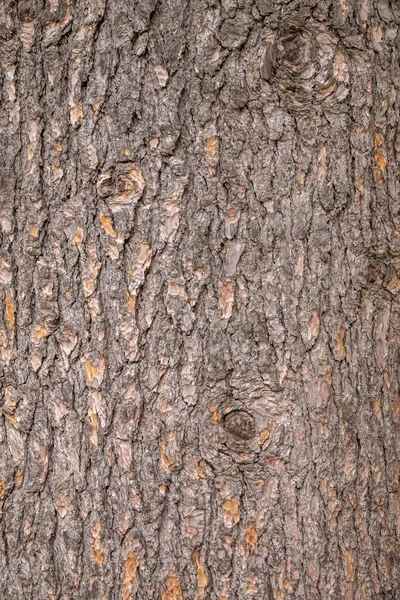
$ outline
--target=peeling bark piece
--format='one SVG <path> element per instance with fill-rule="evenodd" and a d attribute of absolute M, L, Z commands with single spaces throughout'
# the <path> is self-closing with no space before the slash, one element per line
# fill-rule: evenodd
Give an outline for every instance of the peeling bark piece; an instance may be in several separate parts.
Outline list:
<path fill-rule="evenodd" d="M 273 75 L 276 64 L 276 46 L 274 40 L 272 39 L 267 44 L 262 56 L 260 71 L 261 77 L 267 81 L 269 81 Z"/>
<path fill-rule="evenodd" d="M 220 42 L 223 47 L 231 49 L 235 49 L 239 48 L 243 45 L 247 38 L 249 26 L 248 20 L 246 18 L 243 13 L 239 13 L 235 19 L 228 19 L 224 21 L 217 35 Z"/>
<path fill-rule="evenodd" d="M 308 324 L 307 331 L 307 340 L 310 341 L 315 339 L 318 335 L 320 326 L 320 322 L 317 311 L 313 310 L 311 319 L 310 320 Z"/>
<path fill-rule="evenodd" d="M 155 71 L 159 85 L 162 88 L 166 86 L 169 78 L 168 73 L 166 69 L 160 65 L 155 66 Z"/>
<path fill-rule="evenodd" d="M 238 242 L 229 241 L 227 244 L 227 248 L 225 266 L 225 273 L 226 277 L 230 277 L 234 275 L 243 250 L 243 246 L 242 243 Z"/>
<path fill-rule="evenodd" d="M 256 6 L 258 10 L 262 16 L 265 16 L 273 12 L 274 8 L 274 5 L 273 0 L 256 0 Z"/>

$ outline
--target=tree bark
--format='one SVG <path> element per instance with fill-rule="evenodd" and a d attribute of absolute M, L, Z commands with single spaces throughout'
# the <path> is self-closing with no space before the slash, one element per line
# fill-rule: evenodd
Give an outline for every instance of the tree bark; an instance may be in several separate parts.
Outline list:
<path fill-rule="evenodd" d="M 400 36 L 400 4 L 391 0 L 2 0 L 0 7 L 1 158 L 0 185 L 0 375 L 2 380 L 0 434 L 0 595 L 3 600 L 156 600 L 400 599 L 399 391 L 400 271 Z"/>

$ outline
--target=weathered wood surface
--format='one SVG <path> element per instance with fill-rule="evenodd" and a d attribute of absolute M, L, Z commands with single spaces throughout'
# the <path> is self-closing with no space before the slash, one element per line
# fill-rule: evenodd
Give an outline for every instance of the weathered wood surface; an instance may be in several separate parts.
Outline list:
<path fill-rule="evenodd" d="M 0 436 L 0 599 L 4 600 L 156 600 L 292 600 L 400 600 L 399 392 L 400 192 L 399 186 L 400 134 L 400 4 L 393 0 L 2 0 L 0 4 L 0 228 L 0 374 L 2 382 Z"/>

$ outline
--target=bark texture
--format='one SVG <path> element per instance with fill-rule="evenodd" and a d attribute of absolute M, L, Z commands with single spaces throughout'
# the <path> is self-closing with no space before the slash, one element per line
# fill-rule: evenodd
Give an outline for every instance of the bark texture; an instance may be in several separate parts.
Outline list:
<path fill-rule="evenodd" d="M 399 392 L 400 204 L 399 166 L 400 154 L 400 4 L 392 0 L 0 0 L 0 216 L 1 234 L 0 279 L 0 596 L 2 600 L 291 600 L 400 600 Z"/>

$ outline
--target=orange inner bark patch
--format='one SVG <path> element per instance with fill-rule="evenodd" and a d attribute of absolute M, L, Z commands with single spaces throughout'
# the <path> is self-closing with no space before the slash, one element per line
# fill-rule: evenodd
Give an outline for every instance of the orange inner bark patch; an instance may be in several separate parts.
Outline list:
<path fill-rule="evenodd" d="M 248 578 L 248 582 L 249 582 L 246 588 L 246 594 L 252 594 L 257 593 L 257 588 L 256 584 L 257 580 L 257 577 L 252 577 Z"/>
<path fill-rule="evenodd" d="M 270 435 L 270 431 L 267 429 L 265 429 L 262 433 L 260 440 L 260 444 L 262 444 L 268 439 Z"/>
<path fill-rule="evenodd" d="M 6 407 L 10 412 L 14 412 L 14 411 L 16 407 L 16 401 L 13 394 L 13 388 L 8 386 L 4 386 L 5 403 Z"/>
<path fill-rule="evenodd" d="M 186 300 L 188 299 L 188 296 L 186 292 L 183 284 L 177 283 L 172 281 L 168 281 L 168 295 L 177 296 L 179 296 Z"/>
<path fill-rule="evenodd" d="M 337 84 L 338 83 L 334 82 L 333 83 L 327 86 L 321 88 L 320 91 L 321 96 L 324 98 L 328 97 L 331 93 L 336 90 L 337 86 Z"/>
<path fill-rule="evenodd" d="M 240 519 L 239 510 L 240 500 L 237 498 L 231 498 L 233 499 L 228 499 L 224 501 L 223 506 L 224 513 L 236 524 L 239 523 Z"/>
<path fill-rule="evenodd" d="M 345 358 L 346 356 L 346 350 L 344 344 L 344 342 L 345 330 L 343 326 L 340 326 L 338 336 L 337 336 L 335 341 L 336 343 L 336 347 L 340 358 Z"/>
<path fill-rule="evenodd" d="M 377 132 L 375 134 L 375 148 L 377 149 L 383 145 L 383 137 L 381 133 Z"/>
<path fill-rule="evenodd" d="M 248 545 L 249 545 L 254 548 L 258 540 L 258 534 L 256 530 L 253 526 L 249 526 L 247 530 L 245 538 Z"/>
<path fill-rule="evenodd" d="M 97 447 L 98 445 L 98 432 L 99 426 L 98 419 L 96 414 L 90 406 L 88 409 L 88 414 L 92 427 L 92 431 L 90 437 L 90 439 L 93 445 Z"/>
<path fill-rule="evenodd" d="M 192 557 L 194 562 L 197 568 L 197 579 L 198 589 L 202 590 L 206 588 L 208 584 L 208 583 L 205 571 L 203 566 L 200 561 L 199 550 L 197 549 L 193 552 Z"/>
<path fill-rule="evenodd" d="M 205 141 L 205 147 L 207 155 L 213 158 L 216 154 L 217 150 L 217 140 L 216 136 L 208 137 Z"/>
<path fill-rule="evenodd" d="M 85 361 L 85 365 L 86 379 L 88 383 L 92 383 L 95 379 L 100 383 L 102 380 L 104 372 L 105 363 L 104 358 L 100 360 L 97 367 L 93 364 L 87 359 Z"/>
<path fill-rule="evenodd" d="M 93 550 L 92 548 L 91 557 L 101 567 L 103 562 L 102 545 L 100 537 L 101 525 L 100 521 L 91 527 L 91 532 L 94 539 Z"/>
<path fill-rule="evenodd" d="M 391 403 L 391 408 L 393 412 L 400 413 L 400 395 L 398 394 L 397 393 Z"/>
<path fill-rule="evenodd" d="M 234 300 L 234 290 L 231 282 L 225 283 L 227 284 L 222 284 L 221 289 L 219 300 L 219 306 L 221 309 L 223 314 L 223 318 L 229 319 L 232 313 L 232 309 Z"/>
<path fill-rule="evenodd" d="M 37 237 L 39 232 L 39 230 L 36 224 L 31 224 L 29 228 L 29 235 L 34 236 L 32 237 Z"/>
<path fill-rule="evenodd" d="M 136 300 L 136 296 L 131 295 L 127 290 L 125 292 L 127 296 L 128 300 L 128 311 L 132 313 L 133 315 L 135 312 Z"/>
<path fill-rule="evenodd" d="M 27 145 L 27 152 L 28 160 L 31 162 L 34 157 L 34 153 L 31 142 L 30 144 L 29 142 Z"/>
<path fill-rule="evenodd" d="M 175 466 L 175 464 L 170 458 L 167 454 L 166 450 L 167 440 L 165 440 L 161 442 L 160 447 L 160 464 L 162 469 L 169 472 L 173 470 Z"/>
<path fill-rule="evenodd" d="M 117 235 L 117 234 L 113 227 L 111 218 L 103 214 L 100 214 L 99 219 L 102 227 L 107 234 L 116 239 Z"/>
<path fill-rule="evenodd" d="M 356 183 L 357 190 L 361 193 L 359 194 L 364 194 L 364 188 L 363 177 L 359 177 Z"/>
<path fill-rule="evenodd" d="M 312 317 L 308 324 L 307 333 L 307 337 L 308 341 L 312 340 L 313 338 L 317 337 L 319 330 L 320 325 L 320 321 L 316 310 L 313 310 Z"/>
<path fill-rule="evenodd" d="M 128 554 L 125 564 L 124 578 L 122 582 L 121 590 L 121 594 L 122 600 L 132 600 L 131 586 L 137 581 L 136 573 L 139 563 L 139 562 L 133 550 L 130 550 Z"/>
<path fill-rule="evenodd" d="M 5 296 L 5 301 L 6 315 L 8 327 L 10 329 L 12 329 L 15 323 L 15 313 L 16 311 L 14 302 L 9 292 L 7 290 Z"/>
<path fill-rule="evenodd" d="M 23 474 L 20 468 L 20 467 L 17 468 L 16 477 L 16 484 L 18 488 L 21 484 L 23 480 Z"/>
<path fill-rule="evenodd" d="M 352 555 L 350 551 L 346 551 L 346 570 L 348 579 L 352 582 L 355 580 L 355 575 L 353 563 L 353 559 Z"/>
<path fill-rule="evenodd" d="M 5 412 L 3 412 L 4 415 L 7 420 L 17 429 L 19 428 L 19 424 L 17 420 L 14 417 L 14 416 Z"/>
<path fill-rule="evenodd" d="M 392 293 L 399 291 L 400 287 L 400 280 L 397 275 L 396 273 L 395 273 L 387 286 L 387 287 Z"/>
<path fill-rule="evenodd" d="M 211 408 L 210 406 L 210 410 L 212 414 L 211 417 L 211 421 L 214 423 L 216 423 L 220 421 L 221 419 L 221 415 L 213 405 Z"/>
<path fill-rule="evenodd" d="M 339 51 L 335 56 L 333 63 L 333 70 L 335 78 L 340 82 L 349 83 L 349 73 L 347 65 L 346 60 L 342 52 Z"/>
<path fill-rule="evenodd" d="M 176 577 L 168 577 L 165 583 L 166 591 L 162 595 L 162 600 L 183 600 L 182 591 L 181 585 L 179 579 Z"/>
<path fill-rule="evenodd" d="M 62 143 L 58 143 L 53 147 L 52 154 L 55 155 L 56 155 L 62 152 L 63 148 L 61 144 Z"/>
<path fill-rule="evenodd" d="M 75 244 L 79 245 L 81 244 L 83 239 L 83 235 L 84 231 L 83 231 L 82 227 L 77 227 L 75 236 L 74 237 L 72 240 L 72 243 Z"/>
<path fill-rule="evenodd" d="M 290 592 L 294 591 L 293 590 L 293 588 L 290 581 L 285 579 L 284 584 L 285 589 L 286 589 Z"/>
<path fill-rule="evenodd" d="M 386 158 L 381 150 L 377 150 L 375 154 L 375 160 L 379 167 L 382 172 L 384 172 L 386 168 L 387 163 L 387 159 Z"/>
<path fill-rule="evenodd" d="M 6 493 L 5 485 L 5 481 L 2 479 L 0 479 L 0 501 L 4 500 Z"/>
<path fill-rule="evenodd" d="M 41 340 L 49 335 L 49 331 L 46 328 L 39 325 L 36 325 L 33 329 L 31 337 L 33 343 L 35 344 L 39 344 Z"/>
<path fill-rule="evenodd" d="M 381 404 L 381 399 L 378 395 L 374 402 L 374 410 L 375 414 L 379 413 L 380 412 Z"/>

